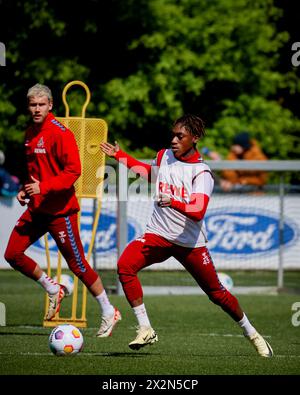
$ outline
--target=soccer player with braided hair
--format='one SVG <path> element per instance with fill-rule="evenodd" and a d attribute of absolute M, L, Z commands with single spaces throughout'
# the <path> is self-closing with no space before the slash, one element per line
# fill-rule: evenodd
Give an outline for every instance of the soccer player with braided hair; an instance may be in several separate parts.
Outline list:
<path fill-rule="evenodd" d="M 102 143 L 101 147 L 103 152 L 121 162 L 144 177 L 156 183 L 156 199 L 152 215 L 146 227 L 145 234 L 127 245 L 118 262 L 118 275 L 127 299 L 133 310 L 138 322 L 137 336 L 128 346 L 135 350 L 158 341 L 158 337 L 151 325 L 143 300 L 143 292 L 137 273 L 142 269 L 152 264 L 164 261 L 172 256 L 178 260 L 193 277 L 212 302 L 220 306 L 242 329 L 244 334 L 251 342 L 260 356 L 270 357 L 274 354 L 270 345 L 254 328 L 241 308 L 238 301 L 220 282 L 210 254 L 206 246 L 207 240 L 204 218 L 214 184 L 213 176 L 208 165 L 204 163 L 196 147 L 197 143 L 205 134 L 203 120 L 196 115 L 186 114 L 174 122 L 172 131 L 171 148 L 159 151 L 151 166 L 138 161 L 121 150 L 117 144 Z"/>

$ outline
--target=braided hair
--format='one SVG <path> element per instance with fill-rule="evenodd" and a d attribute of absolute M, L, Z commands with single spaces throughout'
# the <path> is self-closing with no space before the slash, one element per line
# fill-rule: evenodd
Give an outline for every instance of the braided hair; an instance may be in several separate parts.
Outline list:
<path fill-rule="evenodd" d="M 205 136 L 204 122 L 203 122 L 201 118 L 195 115 L 190 114 L 186 114 L 176 120 L 173 124 L 173 128 L 177 125 L 181 125 L 183 127 L 193 136 L 201 138 Z"/>

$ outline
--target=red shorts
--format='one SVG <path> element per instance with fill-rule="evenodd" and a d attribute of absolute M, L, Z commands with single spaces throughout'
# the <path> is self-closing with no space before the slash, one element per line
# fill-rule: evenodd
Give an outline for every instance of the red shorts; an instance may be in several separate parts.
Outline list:
<path fill-rule="evenodd" d="M 142 269 L 153 264 L 164 261 L 172 256 L 177 259 L 194 278 L 204 292 L 208 293 L 215 291 L 224 289 L 218 278 L 212 259 L 206 247 L 188 248 L 174 244 L 160 236 L 146 232 L 142 237 L 131 242 L 126 248 L 120 258 L 118 264 L 118 271 L 121 281 L 126 273 L 135 274 Z"/>
<path fill-rule="evenodd" d="M 69 267 L 84 283 L 88 287 L 94 283 L 98 277 L 97 273 L 91 268 L 85 258 L 84 252 L 79 233 L 77 213 L 72 214 L 64 217 L 56 217 L 40 214 L 36 214 L 26 210 L 17 222 L 11 234 L 5 254 L 5 258 L 15 269 L 19 270 L 30 277 L 36 267 L 36 263 L 31 258 L 24 254 L 27 248 L 45 234 L 49 232 L 55 241 L 62 255 L 65 259 Z"/>
<path fill-rule="evenodd" d="M 227 290 L 223 286 L 220 282 L 210 255 L 206 247 L 188 248 L 174 244 L 160 236 L 150 233 L 146 233 L 141 237 L 131 242 L 125 249 L 118 262 L 118 270 L 119 278 L 128 301 L 133 306 L 133 302 L 139 300 L 143 297 L 142 287 L 136 274 L 142 269 L 155 263 L 164 261 L 172 256 L 178 260 L 193 277 L 202 289 L 214 303 L 218 305 L 232 317 L 236 321 L 240 320 L 239 311 L 239 307 L 237 299 Z"/>

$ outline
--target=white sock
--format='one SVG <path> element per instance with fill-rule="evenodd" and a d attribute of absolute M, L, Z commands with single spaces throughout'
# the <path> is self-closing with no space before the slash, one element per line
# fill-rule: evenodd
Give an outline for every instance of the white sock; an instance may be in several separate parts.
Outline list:
<path fill-rule="evenodd" d="M 251 324 L 248 319 L 246 315 L 244 313 L 242 320 L 238 321 L 239 326 L 243 329 L 243 332 L 245 336 L 249 336 L 253 335 L 256 331 L 256 330 Z"/>
<path fill-rule="evenodd" d="M 144 303 L 136 307 L 133 307 L 134 314 L 135 314 L 138 321 L 139 326 L 143 326 L 150 327 L 150 323 L 146 310 Z"/>
<path fill-rule="evenodd" d="M 57 283 L 49 277 L 48 276 L 44 271 L 42 275 L 37 281 L 43 288 L 44 288 L 47 293 L 52 295 L 57 293 L 59 290 L 59 284 Z"/>
<path fill-rule="evenodd" d="M 99 304 L 101 308 L 102 312 L 102 316 L 110 316 L 110 315 L 114 314 L 114 308 L 112 304 L 110 302 L 108 298 L 105 290 L 103 290 L 103 292 L 97 296 L 95 297 Z"/>

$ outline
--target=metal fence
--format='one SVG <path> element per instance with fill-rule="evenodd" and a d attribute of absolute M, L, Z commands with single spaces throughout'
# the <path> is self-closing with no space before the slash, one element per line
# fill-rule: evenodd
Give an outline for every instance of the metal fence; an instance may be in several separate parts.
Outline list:
<path fill-rule="evenodd" d="M 250 186 L 245 186 L 237 188 L 229 193 L 223 192 L 217 184 L 211 201 L 215 196 L 219 198 L 217 210 L 222 210 L 222 205 L 226 205 L 226 209 L 240 207 L 239 198 L 247 202 L 251 196 L 252 202 L 250 210 L 253 210 L 253 203 L 259 212 L 273 211 L 274 215 L 271 219 L 264 215 L 266 223 L 270 222 L 269 229 L 274 229 L 272 236 L 275 245 L 260 253 L 252 251 L 256 264 L 254 268 L 260 267 L 277 271 L 277 287 L 281 289 L 284 285 L 284 269 L 300 269 L 300 241 L 299 237 L 300 221 L 300 185 L 287 183 L 287 175 L 295 175 L 300 169 L 300 161 L 280 161 L 276 160 L 262 161 L 219 161 L 205 161 L 215 173 L 224 169 L 243 170 L 260 170 L 275 174 L 277 180 L 275 184 L 268 184 L 259 190 L 260 195 L 256 194 L 257 188 Z M 117 223 L 118 257 L 121 254 L 128 242 L 128 206 L 130 202 L 128 169 L 123 165 L 118 165 L 117 194 Z M 251 269 L 251 264 L 245 265 L 251 256 L 251 250 L 239 253 L 232 253 L 237 259 L 232 258 L 226 261 L 235 262 L 240 261 L 239 269 Z M 258 214 L 248 210 L 248 220 L 251 215 L 254 222 L 254 216 Z M 208 209 L 207 215 L 209 221 L 213 223 Z M 241 214 L 246 223 L 245 210 Z M 161 269 L 159 265 L 154 265 L 153 269 Z M 223 255 L 218 250 L 214 255 Z M 272 257 L 272 264 L 266 262 Z M 262 238 L 265 230 L 260 230 Z M 258 263 L 266 260 L 265 264 Z M 290 218 L 293 223 L 289 223 Z"/>

